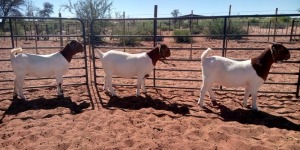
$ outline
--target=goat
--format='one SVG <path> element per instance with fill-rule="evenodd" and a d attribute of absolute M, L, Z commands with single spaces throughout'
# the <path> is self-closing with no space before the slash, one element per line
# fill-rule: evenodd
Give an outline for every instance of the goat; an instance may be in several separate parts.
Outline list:
<path fill-rule="evenodd" d="M 165 44 L 160 44 L 162 45 L 157 46 L 150 51 L 141 53 L 133 54 L 123 52 L 115 50 L 111 50 L 105 53 L 103 53 L 99 50 L 96 49 L 96 53 L 97 52 L 102 63 L 103 68 L 105 73 L 104 89 L 107 93 L 108 91 L 107 87 L 108 85 L 110 91 L 113 96 L 117 95 L 116 94 L 112 87 L 112 76 L 115 75 L 125 78 L 137 77 L 137 86 L 136 95 L 139 96 L 140 94 L 140 88 L 142 88 L 143 92 L 146 92 L 145 87 L 144 78 L 148 76 L 154 68 L 157 62 L 160 58 L 165 58 L 170 56 L 171 55 L 170 50 Z"/>
<path fill-rule="evenodd" d="M 237 87 L 245 87 L 245 93 L 243 101 L 243 106 L 246 107 L 247 105 L 247 100 L 251 93 L 252 99 L 252 110 L 258 111 L 258 108 L 256 104 L 257 94 L 258 89 L 264 82 L 267 78 L 272 64 L 274 63 L 281 62 L 290 58 L 290 54 L 287 48 L 280 44 L 276 43 L 268 47 L 258 56 L 248 60 L 242 61 L 237 61 L 227 58 L 218 56 L 214 56 L 208 57 L 207 56 L 211 50 L 210 48 L 203 52 L 201 56 L 202 66 L 202 74 L 203 82 L 202 87 L 200 93 L 200 97 L 198 101 L 198 105 L 202 107 L 204 106 L 203 101 L 205 95 L 208 90 L 210 97 L 214 102 L 216 100 L 213 94 L 212 89 L 212 84 L 215 83 L 226 86 Z"/>
<path fill-rule="evenodd" d="M 69 69 L 69 64 L 72 58 L 76 53 L 83 52 L 84 48 L 82 44 L 75 40 L 73 40 L 65 46 L 63 50 L 50 54 L 46 55 L 28 54 L 17 54 L 17 52 L 22 52 L 22 48 L 16 48 L 11 50 L 10 58 L 13 71 L 16 76 L 14 82 L 14 98 L 20 97 L 22 99 L 26 99 L 23 93 L 23 87 L 25 76 L 36 77 L 48 77 L 55 76 L 56 80 L 57 88 L 57 93 L 59 97 L 63 97 L 63 76 Z"/>

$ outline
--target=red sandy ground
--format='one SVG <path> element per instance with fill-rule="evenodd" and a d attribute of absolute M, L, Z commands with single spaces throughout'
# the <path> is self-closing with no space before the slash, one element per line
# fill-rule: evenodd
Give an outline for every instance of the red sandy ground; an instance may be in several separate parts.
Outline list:
<path fill-rule="evenodd" d="M 65 98 L 60 99 L 56 98 L 56 88 L 26 89 L 25 94 L 28 100 L 12 100 L 12 90 L 0 91 L 0 111 L 1 115 L 0 134 L 0 149 L 265 149 L 300 149 L 300 113 L 299 100 L 294 95 L 282 94 L 268 94 L 260 93 L 257 102 L 260 112 L 250 111 L 251 97 L 248 101 L 249 108 L 242 108 L 243 93 L 233 92 L 215 92 L 217 103 L 212 103 L 207 95 L 205 99 L 206 108 L 201 108 L 196 104 L 199 97 L 199 90 L 162 89 L 148 88 L 147 93 L 139 97 L 135 97 L 135 88 L 125 87 L 116 87 L 116 91 L 119 97 L 111 97 L 103 91 L 99 85 L 101 99 L 97 96 L 96 87 L 92 83 L 88 88 L 92 93 L 88 93 L 87 86 L 65 86 Z M 298 63 L 291 67 L 286 64 L 275 64 L 274 69 L 285 71 L 287 67 L 296 73 L 300 67 Z M 268 80 L 273 81 L 296 81 L 297 77 L 275 76 L 270 76 Z M 237 47 L 263 47 L 265 44 L 241 43 L 232 42 Z M 159 62 L 157 67 L 173 67 L 190 66 L 187 64 L 163 64 Z M 295 86 L 275 86 L 272 90 L 285 89 L 285 91 L 295 91 Z M 241 56 L 240 52 L 231 51 L 228 56 L 237 58 Z M 220 47 L 221 41 L 210 41 L 211 47 Z M 294 51 L 291 60 L 299 60 L 299 51 Z M 197 41 L 200 47 L 209 47 L 204 41 Z M 181 56 L 177 51 L 171 54 L 173 58 Z M 198 51 L 193 54 L 198 58 L 203 51 Z M 182 47 L 190 45 L 176 45 L 170 42 L 168 45 Z M 299 47 L 300 43 L 288 45 L 288 47 Z M 7 58 L 7 53 L 1 52 L 1 58 Z M 13 83 L 7 83 L 0 86 L 11 87 Z M 250 58 L 252 54 L 244 54 L 244 58 Z M 54 85 L 54 80 L 43 83 Z M 76 66 L 79 62 L 73 60 L 72 65 Z M 10 64 L 0 66 L 9 69 Z M 197 87 L 200 83 L 190 83 Z M 13 78 L 11 77 L 1 76 L 1 78 Z M 43 81 L 33 81 L 38 84 Z M 268 85 L 263 88 L 268 90 Z M 98 82 L 102 84 L 102 79 Z"/>

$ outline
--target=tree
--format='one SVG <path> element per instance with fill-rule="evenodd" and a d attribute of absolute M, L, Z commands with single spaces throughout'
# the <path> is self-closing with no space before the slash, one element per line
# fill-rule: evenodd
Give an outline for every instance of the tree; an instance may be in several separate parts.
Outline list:
<path fill-rule="evenodd" d="M 90 22 L 94 19 L 101 18 L 109 18 L 110 16 L 110 12 L 112 4 L 113 3 L 109 0 L 79 0 L 74 4 L 69 0 L 69 4 L 62 5 L 61 8 L 66 9 L 70 10 L 68 11 L 76 15 L 76 17 L 86 20 L 89 22 Z"/>
<path fill-rule="evenodd" d="M 51 3 L 47 2 L 46 1 L 43 5 L 44 8 L 38 11 L 38 16 L 41 17 L 50 17 L 50 14 L 54 13 L 53 12 L 53 5 Z"/>
<path fill-rule="evenodd" d="M 86 20 L 87 26 L 86 24 L 87 29 L 86 27 L 87 32 L 89 32 L 89 24 L 93 19 L 102 18 L 109 18 L 111 17 L 110 10 L 111 12 L 112 3 L 114 3 L 109 0 L 79 0 L 74 4 L 72 4 L 71 0 L 69 0 L 69 4 L 61 5 L 60 11 L 61 9 L 65 9 L 69 10 L 69 12 L 76 15 L 76 17 L 80 18 L 81 19 Z M 99 21 L 97 25 L 102 27 L 99 30 L 100 33 L 105 34 L 106 29 L 105 28 L 107 25 L 108 27 L 109 22 L 105 21 Z M 102 38 L 96 37 L 94 39 L 90 39 L 89 41 L 100 42 L 102 41 Z"/>
<path fill-rule="evenodd" d="M 180 13 L 178 9 L 174 9 L 171 13 L 171 14 L 174 18 L 177 18 Z M 175 19 L 174 22 L 176 25 L 177 20 L 178 19 Z"/>
<path fill-rule="evenodd" d="M 30 0 L 31 1 L 27 0 L 24 5 L 25 7 L 25 11 L 24 15 L 28 17 L 34 17 L 36 11 L 37 13 L 38 9 L 38 8 L 34 6 L 34 3 Z"/>
<path fill-rule="evenodd" d="M 23 0 L 0 0 L 0 16 L 6 17 L 11 16 L 20 16 L 23 14 L 18 10 L 20 10 L 20 6 L 22 6 L 23 5 L 25 1 Z M 0 29 L 4 30 L 4 25 L 6 21 L 6 20 L 7 19 L 3 18 L 1 23 L 0 24 Z"/>
<path fill-rule="evenodd" d="M 174 18 L 178 17 L 178 16 L 180 13 L 178 9 L 174 9 L 171 13 L 171 14 Z"/>

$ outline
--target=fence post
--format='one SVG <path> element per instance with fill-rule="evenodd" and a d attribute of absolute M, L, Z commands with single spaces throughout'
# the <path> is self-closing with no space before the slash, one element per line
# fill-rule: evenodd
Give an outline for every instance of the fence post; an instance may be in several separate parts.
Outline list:
<path fill-rule="evenodd" d="M 18 34 L 18 33 L 17 30 L 18 32 L 17 27 L 17 22 L 16 24 L 17 20 L 15 18 L 14 20 L 14 28 L 16 31 L 15 32 L 17 36 Z M 15 37 L 16 43 L 15 44 L 17 48 L 18 46 L 18 37 Z"/>
<path fill-rule="evenodd" d="M 271 24 L 272 21 L 270 20 L 269 24 L 268 35 L 268 43 L 269 41 L 269 40 L 270 36 L 269 38 L 270 34 Z"/>
<path fill-rule="evenodd" d="M 60 38 L 60 43 L 61 47 L 63 47 L 63 43 L 62 30 L 63 30 L 62 27 L 62 21 L 63 20 L 59 19 L 60 29 L 59 27 L 61 37 Z M 61 13 L 59 13 L 59 18 L 61 18 Z"/>
<path fill-rule="evenodd" d="M 25 39 L 26 42 L 27 40 L 27 34 L 26 29 L 26 25 L 25 24 L 23 25 L 24 29 Z"/>
<path fill-rule="evenodd" d="M 192 22 L 193 24 L 193 18 L 192 20 L 193 16 L 193 10 L 191 11 L 190 22 L 190 35 L 192 36 L 193 34 L 193 27 Z M 190 47 L 191 45 L 190 52 L 190 59 L 192 59 L 192 52 L 193 48 L 192 50 L 193 46 L 193 37 L 190 37 L 191 38 Z"/>
<path fill-rule="evenodd" d="M 227 43 L 226 45 L 227 37 L 227 17 L 224 17 L 224 21 L 223 32 L 223 43 L 222 56 L 224 57 L 226 56 L 225 52 L 226 54 L 226 49 Z"/>
<path fill-rule="evenodd" d="M 298 79 L 297 87 L 296 92 L 296 97 L 299 98 L 300 82 L 300 66 L 299 66 Z"/>
<path fill-rule="evenodd" d="M 157 5 L 155 5 L 154 8 L 154 15 L 153 30 L 153 46 L 154 48 L 157 44 L 156 42 L 157 30 Z M 156 70 L 154 66 L 153 73 L 153 85 L 155 88 L 156 84 L 156 77 L 155 70 Z"/>
<path fill-rule="evenodd" d="M 38 26 L 35 22 L 34 20 L 35 33 L 36 37 L 35 35 L 35 46 L 36 54 L 40 54 L 38 52 L 37 46 L 37 42 L 39 38 L 40 37 L 37 37 L 39 33 L 38 32 Z"/>
<path fill-rule="evenodd" d="M 14 44 L 14 40 L 13 35 L 14 37 L 12 26 L 11 18 L 9 18 L 10 34 L 11 34 L 11 35 L 12 48 L 16 47 L 15 46 Z"/>
<path fill-rule="evenodd" d="M 248 20 L 247 27 L 247 36 L 249 33 L 250 22 Z"/>
<path fill-rule="evenodd" d="M 290 43 L 293 39 L 292 38 L 293 36 L 293 31 L 294 33 L 293 29 L 294 31 L 295 19 L 293 19 L 292 23 L 291 32 L 290 39 Z"/>
<path fill-rule="evenodd" d="M 277 20 L 278 8 L 276 8 L 276 13 L 275 11 L 276 17 L 275 18 L 274 29 L 273 42 L 275 42 L 275 36 L 277 32 Z"/>
<path fill-rule="evenodd" d="M 125 11 L 123 11 L 123 20 L 124 18 L 123 22 L 123 37 L 122 38 L 126 38 L 128 37 L 124 37 L 125 36 L 126 28 L 125 30 L 126 26 L 125 13 Z M 123 51 L 125 52 L 125 45 L 126 47 L 125 41 L 127 41 L 123 39 L 123 47 L 124 47 Z"/>

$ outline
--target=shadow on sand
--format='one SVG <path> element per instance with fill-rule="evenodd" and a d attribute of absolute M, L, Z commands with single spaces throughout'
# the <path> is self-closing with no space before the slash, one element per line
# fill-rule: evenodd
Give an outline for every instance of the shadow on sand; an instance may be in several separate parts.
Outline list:
<path fill-rule="evenodd" d="M 203 110 L 208 113 L 213 113 L 220 116 L 221 117 L 223 121 L 236 121 L 242 124 L 247 124 L 262 125 L 271 128 L 276 128 L 285 129 L 289 130 L 300 131 L 300 125 L 294 123 L 283 117 L 270 114 L 266 112 L 258 111 L 254 111 L 250 109 L 244 109 L 240 108 L 235 110 L 231 110 L 225 106 L 221 104 L 214 102 L 213 104 L 216 108 L 220 110 L 221 111 L 217 113 L 207 108 Z"/>
<path fill-rule="evenodd" d="M 162 100 L 158 99 L 154 99 L 152 98 L 148 95 L 144 96 L 146 97 L 139 96 L 139 97 L 134 96 L 122 97 L 122 98 L 114 96 L 110 96 L 110 98 L 106 105 L 102 102 L 101 102 L 103 107 L 106 108 L 117 107 L 117 108 L 134 110 L 138 110 L 144 108 L 150 108 L 150 107 L 157 110 L 164 110 L 172 112 L 175 114 L 179 114 L 184 115 L 189 114 L 189 109 L 188 107 L 184 105 L 174 104 L 169 103 L 169 104 Z"/>
<path fill-rule="evenodd" d="M 58 98 L 46 99 L 42 97 L 40 98 L 31 100 L 13 99 L 12 102 L 8 108 L 2 116 L 0 123 L 2 123 L 2 121 L 6 114 L 7 115 L 14 115 L 30 110 L 37 110 L 46 109 L 44 110 L 54 109 L 60 107 L 62 107 L 69 108 L 72 114 L 77 114 L 82 112 L 82 110 L 87 108 L 91 105 L 89 103 L 85 102 L 85 101 L 79 104 L 74 103 L 70 97 Z"/>

